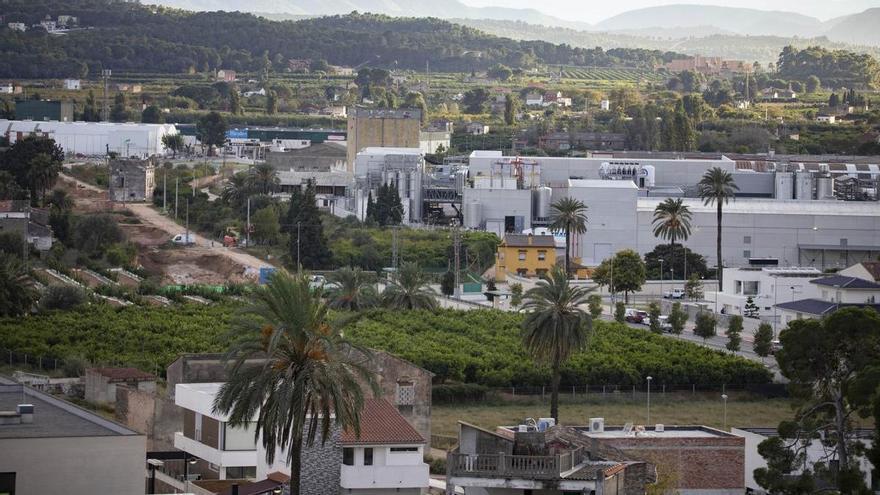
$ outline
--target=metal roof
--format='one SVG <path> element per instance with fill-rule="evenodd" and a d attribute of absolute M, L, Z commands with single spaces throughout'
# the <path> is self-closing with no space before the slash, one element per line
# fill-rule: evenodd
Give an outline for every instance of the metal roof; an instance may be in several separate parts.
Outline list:
<path fill-rule="evenodd" d="M 812 280 L 810 282 L 818 285 L 843 288 L 848 289 L 859 289 L 876 290 L 880 289 L 880 284 L 855 277 L 839 275 L 835 275 L 831 276 Z"/>

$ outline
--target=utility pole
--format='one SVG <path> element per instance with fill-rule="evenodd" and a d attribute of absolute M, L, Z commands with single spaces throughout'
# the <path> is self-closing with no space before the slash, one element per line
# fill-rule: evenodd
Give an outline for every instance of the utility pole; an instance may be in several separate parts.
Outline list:
<path fill-rule="evenodd" d="M 251 199 L 249 195 L 247 200 L 246 219 L 246 243 L 247 247 L 251 247 L 250 230 L 251 232 L 250 217 L 250 209 Z"/>
<path fill-rule="evenodd" d="M 109 79 L 111 75 L 111 69 L 104 69 L 100 72 L 103 80 L 103 93 L 102 116 L 102 121 L 109 121 L 109 103 L 108 99 L 109 87 Z"/>
<path fill-rule="evenodd" d="M 301 222 L 297 220 L 297 270 L 300 274 L 302 269 L 301 264 L 300 250 L 301 230 Z"/>
<path fill-rule="evenodd" d="M 189 235 L 190 237 L 189 228 L 189 200 L 187 200 L 186 206 L 186 235 L 184 245 L 188 245 L 190 240 Z"/>
<path fill-rule="evenodd" d="M 393 270 L 396 271 L 398 264 L 398 231 L 397 226 L 392 226 L 392 256 L 391 265 Z"/>
<path fill-rule="evenodd" d="M 457 300 L 461 296 L 460 260 L 461 236 L 458 220 L 454 220 L 453 238 L 454 246 L 454 282 L 455 286 L 454 291 L 454 295 Z"/>
<path fill-rule="evenodd" d="M 175 221 L 178 217 L 178 199 L 179 181 L 179 177 L 175 177 L 175 196 L 174 211 L 174 215 Z"/>

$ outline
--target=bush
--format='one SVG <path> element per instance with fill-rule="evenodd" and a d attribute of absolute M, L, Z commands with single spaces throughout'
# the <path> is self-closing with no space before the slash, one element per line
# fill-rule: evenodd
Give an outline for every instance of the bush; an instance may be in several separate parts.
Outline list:
<path fill-rule="evenodd" d="M 617 302 L 615 305 L 614 317 L 615 321 L 621 323 L 625 323 L 625 316 L 626 308 L 624 302 Z"/>
<path fill-rule="evenodd" d="M 39 304 L 41 311 L 61 310 L 65 310 L 73 308 L 82 304 L 86 301 L 87 297 L 86 293 L 82 288 L 68 285 L 50 285 L 40 299 Z"/>
<path fill-rule="evenodd" d="M 602 297 L 598 294 L 591 294 L 588 298 L 588 307 L 592 318 L 597 319 L 601 316 L 603 310 L 602 303 Z"/>
<path fill-rule="evenodd" d="M 429 466 L 429 470 L 430 474 L 442 475 L 446 475 L 446 460 L 439 458 L 435 458 L 427 454 L 424 459 Z"/>
<path fill-rule="evenodd" d="M 489 389 L 486 386 L 472 383 L 456 383 L 452 384 L 441 384 L 432 386 L 432 402 L 436 404 L 446 404 L 462 402 L 471 402 L 484 400 Z"/>

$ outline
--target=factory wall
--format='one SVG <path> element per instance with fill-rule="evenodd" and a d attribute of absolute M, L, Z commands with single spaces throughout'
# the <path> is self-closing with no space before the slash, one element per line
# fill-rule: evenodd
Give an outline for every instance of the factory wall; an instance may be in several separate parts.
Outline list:
<path fill-rule="evenodd" d="M 464 188 L 462 203 L 464 211 L 464 222 L 466 226 L 479 228 L 494 232 L 500 236 L 504 234 L 504 227 L 505 217 L 520 217 L 516 221 L 522 223 L 522 229 L 531 228 L 532 212 L 532 191 L 528 189 L 486 189 Z M 480 205 L 478 219 L 473 217 L 469 211 L 468 204 L 476 203 Z"/>
<path fill-rule="evenodd" d="M 572 180 L 568 189 L 555 189 L 553 197 L 554 201 L 565 195 L 583 201 L 587 208 L 586 214 L 588 218 L 587 232 L 579 237 L 576 241 L 579 247 L 582 263 L 589 266 L 597 265 L 617 251 L 628 248 L 637 249 L 637 231 L 639 227 L 637 220 L 638 189 L 633 182 L 625 181 Z"/>
<path fill-rule="evenodd" d="M 104 156 L 108 151 L 117 153 L 122 157 L 138 156 L 145 157 L 165 153 L 165 148 L 161 141 L 164 135 L 177 133 L 175 126 L 170 124 L 98 123 L 89 122 L 25 121 L 14 121 L 0 119 L 0 128 L 13 144 L 19 139 L 32 134 L 52 138 L 68 154 L 77 154 L 91 156 Z"/>

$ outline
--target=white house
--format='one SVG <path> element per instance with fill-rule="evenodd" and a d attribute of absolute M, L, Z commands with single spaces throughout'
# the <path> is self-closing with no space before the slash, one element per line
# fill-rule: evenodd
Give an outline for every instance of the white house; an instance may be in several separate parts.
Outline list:
<path fill-rule="evenodd" d="M 489 133 L 490 127 L 486 124 L 478 122 L 469 122 L 466 127 L 466 133 L 474 135 L 484 135 Z"/>
<path fill-rule="evenodd" d="M 816 122 L 823 123 L 831 124 L 835 124 L 836 122 L 836 116 L 832 115 L 817 115 L 816 120 Z"/>
<path fill-rule="evenodd" d="M 12 84 L 7 84 L 3 83 L 5 84 L 0 84 L 0 94 L 13 94 L 14 90 L 14 88 Z"/>
<path fill-rule="evenodd" d="M 810 318 L 821 318 L 839 309 L 846 307 L 871 307 L 880 312 L 880 284 L 870 279 L 865 279 L 847 275 L 837 274 L 811 280 L 811 284 L 816 286 L 819 293 L 816 297 L 800 299 L 777 305 L 780 316 L 780 324 L 785 325 L 795 320 Z"/>
<path fill-rule="evenodd" d="M 27 30 L 27 26 L 23 23 L 19 22 L 11 22 L 7 24 L 8 28 L 15 31 L 25 32 Z"/>
<path fill-rule="evenodd" d="M 604 99 L 600 101 L 600 109 L 604 111 L 606 111 L 610 110 L 610 100 L 606 99 Z"/>
<path fill-rule="evenodd" d="M 755 480 L 754 471 L 759 468 L 767 467 L 767 462 L 758 452 L 758 446 L 762 441 L 778 435 L 776 428 L 750 428 L 731 428 L 731 433 L 745 439 L 745 483 L 746 489 L 759 493 L 765 493 Z M 811 465 L 819 461 L 828 462 L 829 458 L 833 458 L 833 452 L 831 448 L 823 445 L 821 441 L 817 439 L 810 442 L 806 449 L 807 463 Z M 872 444 L 873 430 L 866 428 L 854 430 L 855 439 L 861 442 L 868 448 Z M 872 467 L 869 461 L 863 457 L 859 457 L 857 461 L 860 469 L 864 475 L 867 486 L 871 487 L 871 471 Z"/>
<path fill-rule="evenodd" d="M 65 79 L 63 82 L 63 86 L 65 90 L 81 90 L 81 83 L 80 79 Z"/>
<path fill-rule="evenodd" d="M 717 294 L 717 311 L 730 315 L 744 315 L 745 307 L 750 296 L 758 309 L 759 315 L 765 319 L 773 317 L 773 308 L 776 304 L 800 299 L 816 297 L 820 294 L 817 287 L 809 282 L 813 280 L 822 277 L 823 273 L 815 267 L 775 267 L 750 266 L 739 268 L 724 268 L 724 273 L 722 290 Z M 714 302 L 715 293 L 708 293 L 706 299 Z"/>
<path fill-rule="evenodd" d="M 536 93 L 527 93 L 525 100 L 525 106 L 543 106 L 544 100 L 543 95 Z"/>

